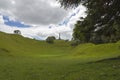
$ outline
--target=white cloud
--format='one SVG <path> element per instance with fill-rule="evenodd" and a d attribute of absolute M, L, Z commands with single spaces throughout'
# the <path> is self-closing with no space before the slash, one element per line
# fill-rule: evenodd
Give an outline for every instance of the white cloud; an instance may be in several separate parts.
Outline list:
<path fill-rule="evenodd" d="M 0 24 L 4 24 L 3 16 L 0 15 Z"/>
<path fill-rule="evenodd" d="M 48 36 L 55 36 L 57 39 L 60 32 L 61 36 L 61 38 L 64 39 L 71 39 L 72 37 L 72 36 L 74 25 L 76 22 L 81 16 L 85 16 L 84 11 L 86 10 L 83 6 L 79 6 L 78 8 L 73 10 L 69 10 L 67 11 L 61 8 L 60 9 L 60 4 L 59 4 L 53 0 L 23 0 L 0 0 L 0 14 L 1 12 L 0 19 L 0 31 L 3 31 L 9 33 L 13 33 L 14 30 L 19 30 L 21 31 L 23 36 L 25 37 L 34 38 L 39 38 L 44 39 Z M 19 28 L 14 26 L 12 27 L 8 26 L 4 24 L 4 21 L 2 15 L 7 15 L 5 16 L 9 16 L 10 19 L 15 21 L 16 19 L 21 21 L 21 22 L 25 24 L 29 24 L 33 27 L 25 28 Z M 68 19 L 69 19 L 69 21 L 67 25 L 61 25 L 63 26 L 56 25 L 59 23 Z M 77 13 L 78 14 L 71 17 L 70 17 L 73 13 Z M 49 28 L 49 26 L 52 26 L 52 28 Z M 76 11 L 80 10 L 79 11 L 79 12 Z"/>
<path fill-rule="evenodd" d="M 72 30 L 70 27 L 60 26 L 62 27 L 57 27 L 54 25 L 52 25 L 52 28 L 46 27 L 33 27 L 23 28 L 13 27 L 15 26 L 12 27 L 5 25 L 4 22 L 2 15 L 0 17 L 1 24 L 0 22 L 0 31 L 2 31 L 8 33 L 13 33 L 14 30 L 20 30 L 22 34 L 24 37 L 35 38 L 39 37 L 44 40 L 45 39 L 49 36 L 55 36 L 57 39 L 58 37 L 59 32 L 61 34 L 61 38 L 64 39 L 71 39 L 71 34 L 69 34 L 73 31 Z"/>

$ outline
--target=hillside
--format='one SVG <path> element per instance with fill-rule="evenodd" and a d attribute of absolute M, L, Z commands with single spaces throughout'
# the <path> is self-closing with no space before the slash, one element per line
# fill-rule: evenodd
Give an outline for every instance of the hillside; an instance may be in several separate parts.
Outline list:
<path fill-rule="evenodd" d="M 46 56 L 50 55 L 53 56 L 66 55 L 72 47 L 71 47 L 69 42 L 61 41 L 55 41 L 55 44 L 49 44 L 44 41 L 39 41 L 31 39 L 25 38 L 21 37 L 23 36 L 11 34 L 0 33 L 0 38 L 1 36 L 0 43 L 0 52 L 3 53 L 8 53 L 14 56 L 21 56 L 19 55 L 24 56 Z"/>
<path fill-rule="evenodd" d="M 73 56 L 76 58 L 87 60 L 89 59 L 89 61 L 92 61 L 93 59 L 93 61 L 105 59 L 112 58 L 120 56 L 120 41 L 116 42 L 118 43 L 109 43 L 96 45 L 91 43 L 83 44 L 82 44 L 78 46 L 74 49 L 73 48 L 72 55 Z"/>
<path fill-rule="evenodd" d="M 39 56 L 59 56 L 66 55 L 74 57 L 82 58 L 84 57 L 88 58 L 91 57 L 95 58 L 98 57 L 98 56 L 103 58 L 103 56 L 106 58 L 116 57 L 120 55 L 120 41 L 116 43 L 112 43 L 96 45 L 91 43 L 84 44 L 80 44 L 80 45 L 76 47 L 72 47 L 70 46 L 70 42 L 66 42 L 63 40 L 58 40 L 53 43 L 55 44 L 49 44 L 44 41 L 40 41 L 32 39 L 26 38 L 23 37 L 19 35 L 9 34 L 4 33 L 0 32 L 0 38 L 1 36 L 0 43 L 0 52 L 2 56 L 2 53 L 8 54 L 9 53 L 10 55 L 17 56 L 36 56 L 34 55 Z"/>
<path fill-rule="evenodd" d="M 19 35 L 8 34 L 0 32 L 0 80 L 120 80 L 120 54 L 120 42 L 96 45 L 91 43 L 83 44 L 78 45 L 80 46 L 75 47 L 71 47 L 70 44 L 71 42 L 60 41 L 58 40 L 53 44 L 49 44 L 44 41 L 39 41 L 31 39 L 25 38 Z"/>

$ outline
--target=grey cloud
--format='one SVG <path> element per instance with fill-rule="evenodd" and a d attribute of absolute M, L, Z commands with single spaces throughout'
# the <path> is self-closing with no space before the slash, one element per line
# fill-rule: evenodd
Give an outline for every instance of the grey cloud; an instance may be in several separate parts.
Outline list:
<path fill-rule="evenodd" d="M 11 0 L 0 0 L 0 5 L 1 9 L 5 9 L 7 13 L 9 11 L 11 14 L 12 12 L 12 16 L 13 14 L 15 18 L 28 24 L 34 24 L 41 25 L 39 24 L 45 25 L 52 24 L 56 24 L 61 21 L 62 21 L 64 17 L 68 14 L 68 12 L 62 8 L 59 7 L 61 6 L 53 6 L 49 3 L 53 3 L 56 1 L 54 0 L 14 0 L 15 2 L 15 4 L 13 4 L 9 1 Z"/>
<path fill-rule="evenodd" d="M 8 9 L 11 4 L 10 5 L 10 0 L 0 0 L 0 9 Z"/>

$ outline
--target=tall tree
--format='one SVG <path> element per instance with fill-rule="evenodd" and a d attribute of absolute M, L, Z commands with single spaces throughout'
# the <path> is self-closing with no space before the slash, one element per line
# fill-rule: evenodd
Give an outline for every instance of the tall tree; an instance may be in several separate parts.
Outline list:
<path fill-rule="evenodd" d="M 120 7 L 119 3 L 120 5 L 120 0 L 60 0 L 58 1 L 62 4 L 61 5 L 65 7 L 65 8 L 74 7 L 78 6 L 80 3 L 87 7 L 88 9 L 87 14 L 88 12 L 88 17 L 91 17 L 91 20 L 95 20 L 94 21 L 93 27 L 94 26 L 97 24 L 97 26 L 103 26 L 101 27 L 106 26 L 112 26 L 110 25 L 114 23 L 114 21 L 115 21 L 120 24 Z"/>
<path fill-rule="evenodd" d="M 83 27 L 88 29 L 86 30 L 87 29 L 83 29 L 87 31 L 85 32 L 90 32 L 88 33 L 93 34 L 100 37 L 99 39 L 100 41 L 102 37 L 103 39 L 103 36 L 109 39 L 112 39 L 114 37 L 115 39 L 116 34 L 120 33 L 120 27 L 117 27 L 116 29 L 116 25 L 120 25 L 120 0 L 59 0 L 59 1 L 63 7 L 64 6 L 66 8 L 72 7 L 76 7 L 81 4 L 85 6 L 86 8 L 87 6 L 87 17 L 83 20 L 85 21 L 81 22 L 81 26 L 83 26 Z M 110 42 L 110 40 L 106 41 L 109 42 Z"/>

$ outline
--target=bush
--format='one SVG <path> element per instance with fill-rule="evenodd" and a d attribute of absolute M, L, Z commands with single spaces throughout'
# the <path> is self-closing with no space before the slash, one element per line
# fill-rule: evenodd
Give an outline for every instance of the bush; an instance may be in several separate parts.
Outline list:
<path fill-rule="evenodd" d="M 20 36 L 21 32 L 20 30 L 19 30 L 14 30 L 14 34 L 19 34 Z"/>
<path fill-rule="evenodd" d="M 73 42 L 72 40 L 71 46 L 76 46 L 80 44 L 80 40 L 74 40 Z"/>
<path fill-rule="evenodd" d="M 53 36 L 49 36 L 46 40 L 47 43 L 54 43 L 54 40 L 57 39 Z"/>
<path fill-rule="evenodd" d="M 65 40 L 65 42 L 69 42 L 69 40 Z"/>

